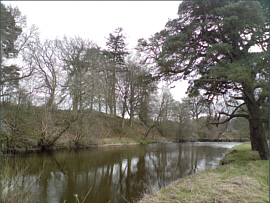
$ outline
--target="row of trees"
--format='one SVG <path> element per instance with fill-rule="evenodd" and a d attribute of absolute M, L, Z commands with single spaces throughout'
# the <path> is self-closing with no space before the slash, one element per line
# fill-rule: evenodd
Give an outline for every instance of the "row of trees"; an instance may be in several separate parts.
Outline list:
<path fill-rule="evenodd" d="M 86 112 L 100 111 L 104 113 L 122 117 L 121 125 L 123 130 L 125 118 L 129 118 L 129 125 L 132 126 L 135 117 L 139 118 L 148 127 L 154 118 L 155 106 L 151 99 L 157 94 L 157 86 L 158 82 L 153 80 L 150 72 L 147 66 L 138 55 L 130 56 L 125 43 L 125 36 L 122 28 L 117 28 L 114 32 L 110 33 L 106 43 L 107 47 L 104 51 L 96 44 L 89 40 L 78 37 L 64 37 L 60 39 L 52 39 L 40 40 L 37 27 L 27 28 L 26 17 L 21 14 L 18 8 L 14 8 L 1 4 L 1 75 L 1 100 L 3 109 L 15 104 L 18 110 L 22 107 L 29 111 L 38 106 L 43 108 L 40 130 L 36 133 L 41 139 L 39 145 L 44 148 L 50 148 L 58 138 L 70 128 L 71 124 L 77 122 L 76 133 L 78 139 L 82 137 L 83 121 L 81 115 Z M 14 137 L 30 132 L 23 131 L 17 111 L 15 114 L 12 110 L 4 111 L 1 121 L 3 125 L 2 136 L 7 138 L 8 142 Z M 70 115 L 61 121 L 53 121 L 51 113 L 57 109 L 70 110 Z"/>
<path fill-rule="evenodd" d="M 52 111 L 57 108 L 70 109 L 74 112 L 87 110 L 91 111 L 93 110 L 111 114 L 112 115 L 121 115 L 123 119 L 129 115 L 130 119 L 130 126 L 135 115 L 140 115 L 142 120 L 147 120 L 147 109 L 149 105 L 148 96 L 157 90 L 157 82 L 150 80 L 151 76 L 146 66 L 141 63 L 139 57 L 134 56 L 130 56 L 126 47 L 125 38 L 122 28 L 117 28 L 107 39 L 107 49 L 103 50 L 96 44 L 89 40 L 79 37 L 75 37 L 51 40 L 40 40 L 37 28 L 33 27 L 24 33 L 22 29 L 26 27 L 26 21 L 17 8 L 14 9 L 1 4 L 1 8 L 2 12 L 1 17 L 2 48 L 1 79 L 1 99 L 3 104 L 7 103 L 25 104 L 39 106 L 44 105 L 48 111 Z M 14 65 L 15 58 L 19 65 Z M 12 65 L 8 65 L 12 59 Z"/>
<path fill-rule="evenodd" d="M 200 2 L 184 1 L 179 6 L 177 19 L 169 20 L 164 29 L 148 39 L 139 39 L 137 49 L 139 53 L 135 56 L 130 56 L 126 47 L 125 38 L 122 28 L 117 28 L 107 39 L 107 50 L 102 50 L 93 42 L 77 37 L 41 41 L 38 36 L 37 27 L 32 27 L 24 33 L 22 28 L 26 27 L 26 21 L 17 8 L 6 7 L 1 3 L 1 70 L 2 74 L 1 83 L 1 98 L 3 102 L 10 102 L 18 104 L 44 105 L 48 111 L 52 111 L 56 108 L 70 109 L 74 113 L 94 110 L 115 115 L 121 115 L 123 129 L 125 117 L 130 119 L 130 125 L 136 116 L 149 127 L 145 137 L 153 127 L 158 127 L 162 135 L 165 127 L 160 125 L 171 121 L 183 124 L 179 132 L 187 125 L 182 123 L 186 120 L 199 120 L 200 115 L 207 117 L 208 122 L 217 126 L 239 118 L 248 119 L 252 149 L 259 152 L 261 159 L 268 159 L 269 152 L 264 130 L 264 125 L 268 124 L 269 90 L 269 5 L 264 2 L 244 2 L 240 1 L 232 2 L 222 1 L 212 2 L 204 1 Z M 171 81 L 186 79 L 190 85 L 188 91 L 191 97 L 179 103 L 174 100 L 168 90 L 162 91 L 158 97 L 157 84 L 160 79 Z M 16 58 L 20 59 L 20 65 L 15 65 L 9 61 Z"/>
<path fill-rule="evenodd" d="M 107 39 L 107 49 L 103 50 L 96 44 L 89 40 L 78 37 L 73 37 L 69 38 L 65 36 L 61 39 L 49 40 L 40 40 L 37 28 L 33 26 L 30 30 L 23 32 L 23 28 L 26 28 L 26 21 L 17 8 L 6 7 L 1 3 L 1 8 L 6 11 L 1 14 L 3 23 L 8 21 L 4 16 L 8 14 L 13 23 L 13 30 L 5 24 L 2 24 L 2 31 L 12 43 L 5 43 L 4 37 L 2 45 L 3 52 L 1 69 L 3 76 L 1 79 L 1 99 L 3 105 L 13 103 L 20 105 L 37 106 L 43 106 L 50 112 L 58 108 L 63 109 L 69 109 L 74 112 L 94 111 L 98 111 L 113 115 L 120 115 L 122 118 L 122 127 L 124 124 L 124 118 L 129 118 L 131 127 L 134 117 L 138 117 L 143 123 L 151 128 L 155 126 L 160 122 L 170 120 L 175 122 L 179 121 L 179 117 L 188 117 L 185 115 L 180 116 L 179 110 L 181 103 L 174 100 L 168 88 L 158 92 L 158 82 L 153 79 L 150 69 L 151 64 L 145 64 L 142 57 L 138 53 L 134 56 L 130 56 L 126 47 L 125 38 L 122 28 L 117 28 Z M 192 119 L 198 118 L 200 113 L 205 112 L 201 110 L 201 103 L 195 98 L 190 99 L 186 98 L 183 103 L 183 107 L 188 111 L 187 105 L 197 109 L 192 111 Z M 19 65 L 14 65 L 14 59 L 17 59 Z M 19 23 L 17 19 L 23 19 L 23 24 Z M 13 59 L 12 65 L 6 64 Z M 19 30 L 16 34 L 14 30 Z M 190 113 L 187 113 L 190 119 Z M 5 47 L 9 47 L 6 51 Z M 23 71 L 27 73 L 22 74 Z"/>

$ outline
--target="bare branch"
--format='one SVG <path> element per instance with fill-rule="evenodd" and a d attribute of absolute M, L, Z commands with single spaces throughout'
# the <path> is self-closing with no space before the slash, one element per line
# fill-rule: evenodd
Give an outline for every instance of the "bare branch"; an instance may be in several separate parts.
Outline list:
<path fill-rule="evenodd" d="M 228 114 L 223 112 L 222 114 L 227 115 L 225 116 L 229 116 L 229 118 L 228 118 L 223 121 L 219 122 L 219 120 L 218 118 L 218 122 L 212 122 L 209 124 L 213 124 L 218 126 L 219 124 L 223 124 L 228 122 L 232 119 L 238 117 L 242 117 L 248 119 L 250 118 L 250 116 L 246 114 Z"/>

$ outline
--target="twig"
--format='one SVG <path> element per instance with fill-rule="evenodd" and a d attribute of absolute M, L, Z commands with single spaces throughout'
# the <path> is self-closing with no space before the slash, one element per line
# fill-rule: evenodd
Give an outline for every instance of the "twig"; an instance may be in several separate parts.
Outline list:
<path fill-rule="evenodd" d="M 92 186 L 88 191 L 88 192 L 82 202 L 83 203 L 84 203 L 84 202 L 89 194 L 92 188 Z"/>
<path fill-rule="evenodd" d="M 127 199 L 126 200 L 122 194 L 122 198 L 128 203 L 130 203 Z"/>
<path fill-rule="evenodd" d="M 78 200 L 78 196 L 79 195 L 75 194 L 74 195 L 76 199 L 76 201 L 75 203 L 77 203 L 77 202 L 80 203 L 79 198 Z"/>

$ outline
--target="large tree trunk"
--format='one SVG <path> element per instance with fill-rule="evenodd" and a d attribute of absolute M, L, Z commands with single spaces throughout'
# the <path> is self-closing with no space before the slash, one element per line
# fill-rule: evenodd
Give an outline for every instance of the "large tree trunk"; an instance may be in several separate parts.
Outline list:
<path fill-rule="evenodd" d="M 126 95 L 123 103 L 122 119 L 121 122 L 121 128 L 123 131 L 124 127 L 125 117 L 126 109 L 126 105 L 127 107 L 126 102 Z"/>
<path fill-rule="evenodd" d="M 110 82 L 108 92 L 108 99 L 107 101 L 111 116 L 112 115 L 114 114 L 113 106 L 114 108 L 113 95 L 114 90 L 113 85 L 113 78 Z"/>
<path fill-rule="evenodd" d="M 49 110 L 49 111 L 53 111 L 53 106 L 55 98 L 55 88 L 53 88 L 52 90 L 51 88 L 50 98 L 48 99 L 47 106 Z"/>
<path fill-rule="evenodd" d="M 133 127 L 133 124 L 132 123 L 134 119 L 134 112 L 133 105 L 131 102 L 130 111 L 130 116 L 129 123 L 130 127 Z"/>
<path fill-rule="evenodd" d="M 246 94 L 245 102 L 248 109 L 248 111 L 250 115 L 249 121 L 250 137 L 252 149 L 258 151 L 261 159 L 264 160 L 269 160 L 269 150 L 266 138 L 264 132 L 261 116 L 260 109 L 260 107 L 256 101 L 254 94 L 252 90 L 249 86 L 245 84 L 244 86 Z"/>
<path fill-rule="evenodd" d="M 79 99 L 78 86 L 78 82 L 76 78 L 74 85 L 72 95 L 73 99 L 72 97 L 73 101 L 72 100 L 73 104 L 72 102 L 73 109 L 73 112 L 77 112 L 79 107 Z"/>
<path fill-rule="evenodd" d="M 157 123 L 156 122 L 148 128 L 147 131 L 144 136 L 144 139 L 147 138 L 152 128 L 156 127 Z"/>
<path fill-rule="evenodd" d="M 260 110 L 258 106 L 257 105 L 253 105 L 253 106 L 248 107 L 251 117 L 249 120 L 250 137 L 252 149 L 258 151 L 261 159 L 264 160 L 268 160 L 269 158 L 269 150 L 266 138 L 264 132 L 262 122 L 260 115 Z"/>
<path fill-rule="evenodd" d="M 99 108 L 99 112 L 101 112 L 101 95 L 99 94 L 98 98 Z"/>
<path fill-rule="evenodd" d="M 129 102 L 130 108 L 130 117 L 129 124 L 130 122 L 130 127 L 132 127 L 132 122 L 134 119 L 134 90 L 133 86 L 134 87 L 132 83 L 131 83 L 130 87 L 131 91 L 131 94 Z"/>
<path fill-rule="evenodd" d="M 73 100 L 73 112 L 77 112 L 78 111 L 79 103 L 78 105 L 79 101 L 79 100 L 76 94 L 75 93 Z"/>
<path fill-rule="evenodd" d="M 113 107 L 113 111 L 114 109 L 113 113 L 116 117 L 116 70 L 114 69 L 113 76 L 113 80 L 112 93 Z"/>

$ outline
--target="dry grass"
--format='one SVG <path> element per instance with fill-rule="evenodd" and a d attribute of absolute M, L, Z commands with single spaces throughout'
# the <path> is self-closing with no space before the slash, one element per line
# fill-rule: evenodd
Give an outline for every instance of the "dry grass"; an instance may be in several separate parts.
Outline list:
<path fill-rule="evenodd" d="M 9 202 L 13 203 L 18 202 L 33 202 L 37 200 L 34 200 L 34 193 L 37 188 L 36 186 L 38 182 L 40 176 L 38 177 L 33 177 L 29 176 L 22 178 L 28 170 L 28 166 L 23 166 L 16 163 L 12 165 L 11 162 L 12 157 L 6 156 L 2 156 L 1 159 L 1 202 L 7 203 Z"/>
<path fill-rule="evenodd" d="M 230 164 L 219 166 L 217 169 L 205 171 L 185 178 L 152 195 L 146 195 L 140 202 L 269 202 L 269 161 L 264 161 L 259 160 L 255 161 L 244 162 L 238 161 Z"/>

